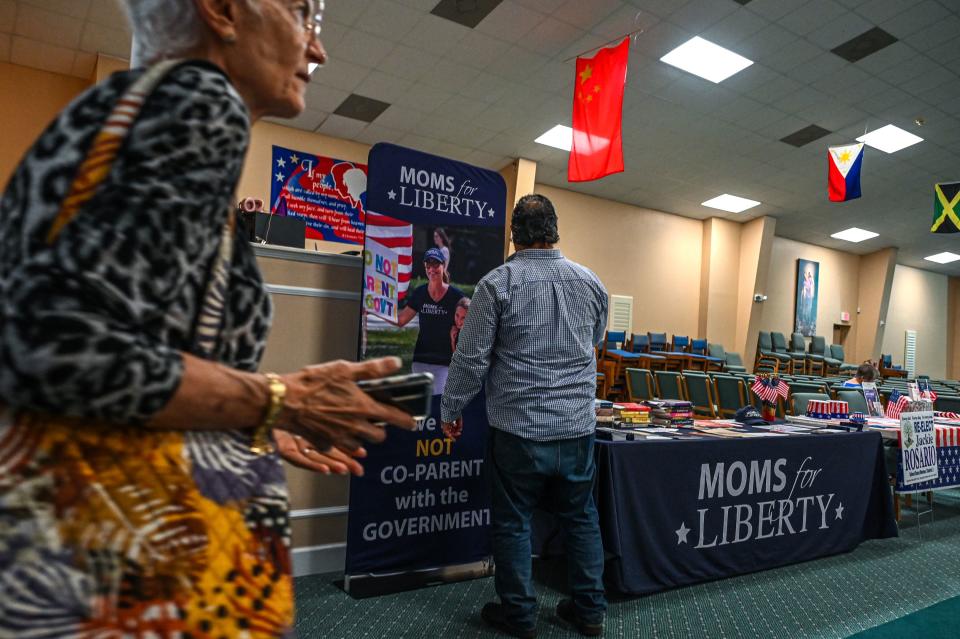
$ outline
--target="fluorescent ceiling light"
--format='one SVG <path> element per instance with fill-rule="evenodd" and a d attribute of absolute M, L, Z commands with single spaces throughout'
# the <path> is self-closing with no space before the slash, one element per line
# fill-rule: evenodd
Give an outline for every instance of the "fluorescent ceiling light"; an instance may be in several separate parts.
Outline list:
<path fill-rule="evenodd" d="M 661 61 L 713 82 L 718 83 L 753 64 L 753 61 L 720 46 L 696 36 L 673 50 L 661 58 Z"/>
<path fill-rule="evenodd" d="M 945 264 L 960 260 L 960 255 L 955 254 L 950 252 L 943 252 L 937 254 L 925 257 L 924 259 L 930 261 L 935 262 L 941 264 Z"/>
<path fill-rule="evenodd" d="M 705 206 L 735 213 L 739 213 L 756 206 L 760 204 L 760 202 L 728 194 L 724 194 L 701 203 Z"/>
<path fill-rule="evenodd" d="M 870 239 L 878 236 L 879 234 L 874 232 L 862 229 L 856 227 L 852 227 L 843 231 L 832 234 L 831 237 L 842 240 L 855 243 Z"/>
<path fill-rule="evenodd" d="M 573 132 L 571 128 L 563 125 L 557 125 L 552 128 L 537 138 L 535 142 L 563 150 L 568 151 L 571 149 Z"/>
<path fill-rule="evenodd" d="M 857 140 L 887 153 L 893 153 L 902 149 L 923 141 L 923 139 L 917 136 L 891 124 L 856 138 Z"/>
<path fill-rule="evenodd" d="M 312 74 L 319 65 L 318 63 L 308 63 L 308 74 Z"/>

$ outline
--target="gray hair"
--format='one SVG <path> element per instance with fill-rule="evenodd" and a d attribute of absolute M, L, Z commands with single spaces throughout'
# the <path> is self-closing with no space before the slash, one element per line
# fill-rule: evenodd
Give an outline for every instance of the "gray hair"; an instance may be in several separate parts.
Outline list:
<path fill-rule="evenodd" d="M 193 0 L 125 0 L 128 16 L 133 32 L 133 45 L 131 55 L 131 66 L 136 67 L 149 65 L 165 58 L 174 58 L 184 54 L 201 43 L 203 36 L 203 28 Z"/>

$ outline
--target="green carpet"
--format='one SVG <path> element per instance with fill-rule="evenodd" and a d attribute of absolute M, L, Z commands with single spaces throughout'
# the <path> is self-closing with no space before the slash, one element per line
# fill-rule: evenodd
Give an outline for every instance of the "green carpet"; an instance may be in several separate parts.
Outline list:
<path fill-rule="evenodd" d="M 935 499 L 935 522 L 925 516 L 919 533 L 912 511 L 905 511 L 901 538 L 866 542 L 851 553 L 637 598 L 610 602 L 604 636 L 609 638 L 770 637 L 844 638 L 901 618 L 904 624 L 911 614 L 960 595 L 960 492 L 940 492 Z M 446 637 L 461 639 L 496 637 L 479 619 L 479 607 L 486 601 L 496 599 L 491 578 L 354 601 L 335 586 L 336 574 L 296 579 L 299 637 L 395 639 Z M 540 606 L 540 638 L 578 637 L 553 615 L 554 604 L 561 598 L 562 565 L 559 561 L 537 562 L 536 577 Z M 938 631 L 940 614 L 918 615 L 919 624 L 929 625 L 924 637 L 958 637 L 956 621 L 949 636 Z M 895 633 L 865 637 L 909 636 Z"/>
<path fill-rule="evenodd" d="M 960 616 L 960 597 L 955 597 L 895 620 L 855 635 L 855 639 L 923 639 L 929 637 L 957 637 L 960 632 L 957 627 Z"/>

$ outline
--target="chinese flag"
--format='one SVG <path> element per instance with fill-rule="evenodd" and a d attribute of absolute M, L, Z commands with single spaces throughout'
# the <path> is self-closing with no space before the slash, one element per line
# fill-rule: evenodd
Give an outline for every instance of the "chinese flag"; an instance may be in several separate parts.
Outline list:
<path fill-rule="evenodd" d="M 593 58 L 577 58 L 572 120 L 573 138 L 568 164 L 568 181 L 586 181 L 598 179 L 624 170 L 621 131 L 623 93 L 627 67 L 629 37 L 614 47 L 601 49 Z"/>

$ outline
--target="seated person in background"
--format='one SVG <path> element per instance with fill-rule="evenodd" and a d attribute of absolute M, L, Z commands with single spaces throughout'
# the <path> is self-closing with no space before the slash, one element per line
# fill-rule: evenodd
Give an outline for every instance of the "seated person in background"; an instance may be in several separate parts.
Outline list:
<path fill-rule="evenodd" d="M 858 367 L 856 375 L 852 378 L 844 382 L 843 387 L 846 388 L 860 388 L 863 382 L 874 382 L 878 376 L 877 371 L 871 362 L 865 362 Z"/>
<path fill-rule="evenodd" d="M 463 327 L 470 305 L 471 299 L 468 297 L 462 297 L 457 303 L 454 318 L 454 324 L 450 331 L 451 345 L 452 352 L 456 350 L 457 343 L 460 331 Z"/>

